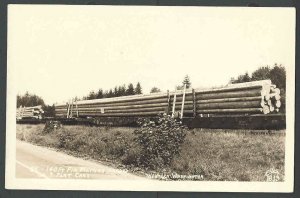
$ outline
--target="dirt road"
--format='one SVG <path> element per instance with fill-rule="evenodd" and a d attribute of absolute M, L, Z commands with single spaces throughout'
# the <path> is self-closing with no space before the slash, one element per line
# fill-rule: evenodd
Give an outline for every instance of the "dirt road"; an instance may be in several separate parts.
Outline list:
<path fill-rule="evenodd" d="M 33 145 L 22 141 L 17 140 L 16 145 L 16 178 L 43 178 L 82 179 L 145 179 L 147 178 L 140 177 L 119 169 L 115 169 L 99 163 L 78 158 L 59 152 L 46 148 L 38 146 Z"/>

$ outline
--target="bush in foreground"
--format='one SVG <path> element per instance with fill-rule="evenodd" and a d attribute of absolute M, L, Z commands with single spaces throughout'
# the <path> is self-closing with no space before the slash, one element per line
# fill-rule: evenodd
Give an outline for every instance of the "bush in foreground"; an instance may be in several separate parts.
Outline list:
<path fill-rule="evenodd" d="M 186 136 L 187 128 L 177 121 L 168 115 L 164 114 L 159 117 L 157 121 L 152 121 L 149 119 L 142 119 L 139 123 L 141 127 L 134 131 L 135 138 L 134 139 L 136 143 L 140 146 L 140 151 L 139 156 L 137 159 L 140 166 L 154 170 L 168 166 L 176 155 L 179 154 L 181 146 Z"/>

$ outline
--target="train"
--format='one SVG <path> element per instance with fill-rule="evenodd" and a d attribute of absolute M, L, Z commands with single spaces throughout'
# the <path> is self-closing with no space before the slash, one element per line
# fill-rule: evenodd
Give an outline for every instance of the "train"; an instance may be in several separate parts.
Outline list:
<path fill-rule="evenodd" d="M 145 94 L 98 99 L 77 101 L 73 100 L 68 102 L 55 105 L 55 117 L 50 119 L 59 120 L 64 123 L 69 124 L 80 124 L 82 123 L 100 126 L 137 126 L 138 119 L 143 118 L 157 119 L 161 114 L 165 114 L 181 121 L 191 128 L 212 128 L 235 129 L 285 129 L 285 114 L 280 112 L 281 102 L 280 90 L 269 80 L 263 80 L 261 81 L 255 81 L 244 83 L 230 84 L 225 86 L 206 89 L 196 89 L 184 87 L 180 90 L 162 92 L 150 94 Z M 19 119 L 19 123 L 27 122 Z M 48 119 L 41 119 L 44 121 Z"/>

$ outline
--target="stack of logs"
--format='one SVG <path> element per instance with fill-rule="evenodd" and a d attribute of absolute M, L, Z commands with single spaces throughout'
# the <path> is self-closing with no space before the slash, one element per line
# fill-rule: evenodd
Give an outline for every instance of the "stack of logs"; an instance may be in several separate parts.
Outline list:
<path fill-rule="evenodd" d="M 86 117 L 99 116 L 107 117 L 114 116 L 151 116 L 166 112 L 168 107 L 168 97 L 167 93 L 162 93 L 158 94 L 142 95 L 127 96 L 121 97 L 100 99 L 79 101 L 71 102 L 66 104 L 60 105 L 55 105 L 55 112 L 56 116 L 61 117 L 61 116 L 66 117 L 73 117 L 82 116 Z"/>
<path fill-rule="evenodd" d="M 38 119 L 42 119 L 42 115 L 44 112 L 41 105 L 38 106 L 26 107 L 19 106 L 21 107 L 17 108 L 16 116 L 17 120 L 25 118 L 31 118 Z"/>
<path fill-rule="evenodd" d="M 272 112 L 278 112 L 281 105 L 280 98 L 280 90 L 268 80 L 243 83 L 230 84 L 223 87 L 207 89 L 198 89 L 178 90 L 173 92 L 149 94 L 147 95 L 138 95 L 110 98 L 80 101 L 76 101 L 65 104 L 56 105 L 55 110 L 56 116 L 61 117 L 109 117 L 118 116 L 122 117 L 133 116 L 154 116 L 160 113 L 167 113 L 173 115 L 182 111 L 184 117 L 199 116 L 213 116 L 239 114 L 268 114 Z M 184 104 L 182 109 L 182 103 Z"/>

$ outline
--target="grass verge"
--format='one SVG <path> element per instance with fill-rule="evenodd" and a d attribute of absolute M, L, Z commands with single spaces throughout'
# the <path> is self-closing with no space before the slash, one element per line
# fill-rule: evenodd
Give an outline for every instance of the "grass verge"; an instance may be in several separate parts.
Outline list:
<path fill-rule="evenodd" d="M 284 158 L 285 136 L 276 134 L 270 135 L 253 135 L 250 130 L 231 130 L 195 129 L 189 131 L 183 144 L 179 154 L 172 161 L 170 165 L 163 170 L 154 170 L 156 174 L 171 173 L 188 176 L 197 175 L 201 175 L 201 180 L 212 181 L 265 181 L 266 177 L 265 173 L 272 168 L 279 172 L 279 181 L 284 181 Z M 120 127 L 99 127 L 77 126 L 67 126 L 47 134 L 43 133 L 44 125 L 17 125 L 17 139 L 29 142 L 37 145 L 55 148 L 80 157 L 86 157 L 108 163 L 117 167 L 127 168 L 133 171 L 146 174 L 154 171 L 146 170 L 142 170 L 134 165 L 134 161 L 139 157 L 140 148 L 134 144 L 134 128 Z"/>

